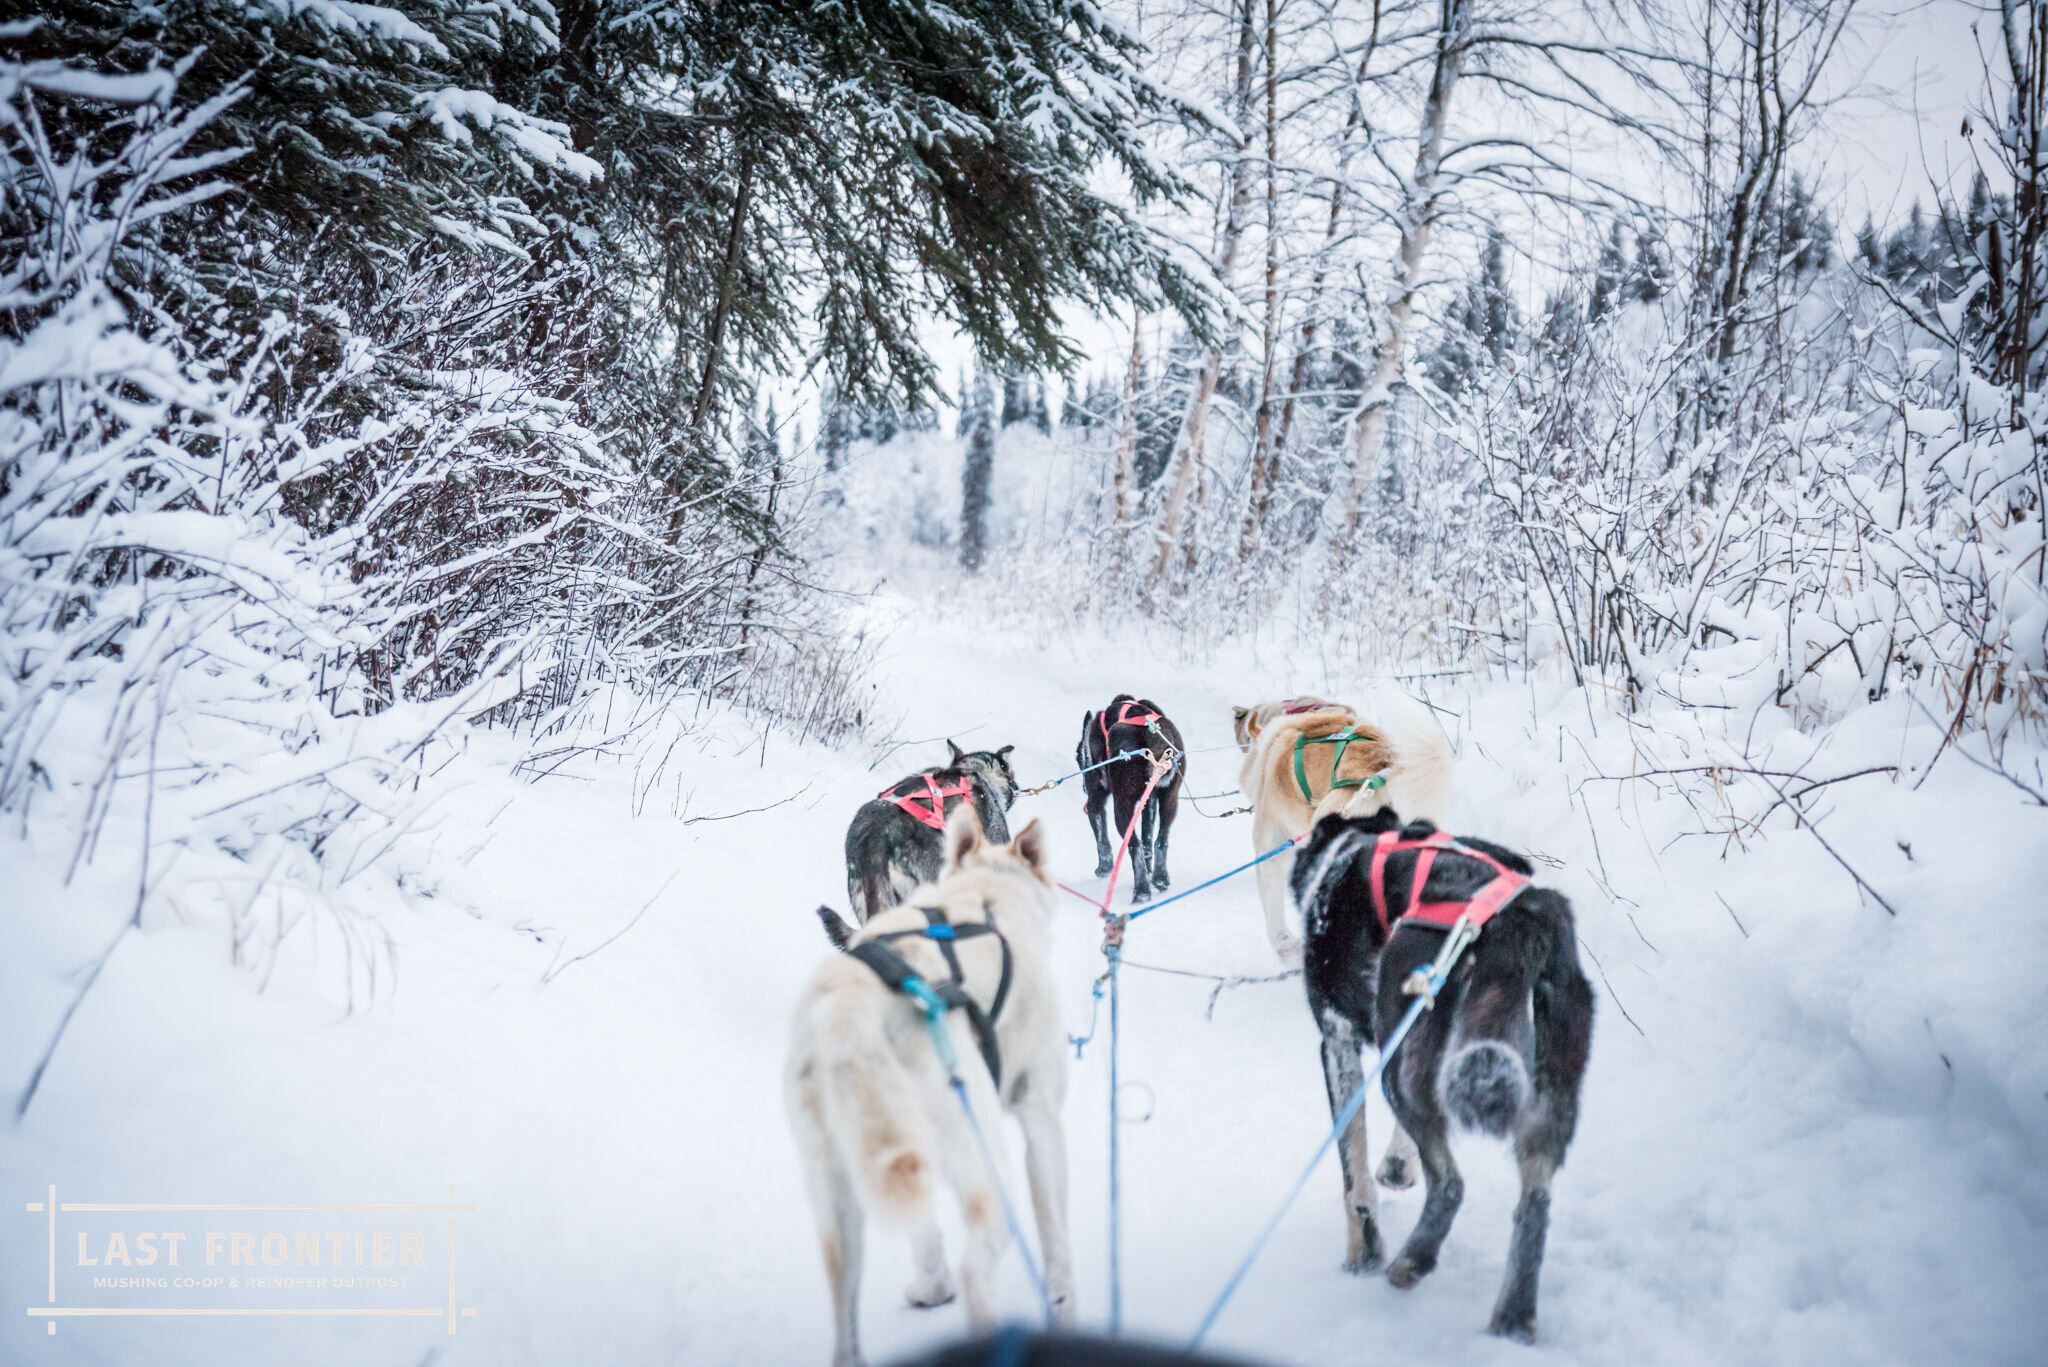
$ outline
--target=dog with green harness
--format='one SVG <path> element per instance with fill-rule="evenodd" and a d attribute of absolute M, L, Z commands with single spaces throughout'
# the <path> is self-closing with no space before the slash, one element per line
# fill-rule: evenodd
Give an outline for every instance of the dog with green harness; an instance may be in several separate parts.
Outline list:
<path fill-rule="evenodd" d="M 1253 810 L 1252 853 L 1261 854 L 1299 842 L 1322 816 L 1335 812 L 1359 818 L 1390 804 L 1404 814 L 1441 822 L 1447 813 L 1455 764 L 1449 744 L 1427 708 L 1391 689 L 1362 708 L 1320 704 L 1290 710 L 1286 704 L 1261 718 L 1262 706 L 1243 718 L 1249 742 L 1238 786 Z M 1289 924 L 1288 889 L 1295 853 L 1291 849 L 1258 865 L 1255 872 L 1269 940 L 1279 958 L 1290 967 L 1302 963 L 1302 941 Z M 1398 1132 L 1379 1171 L 1382 1183 L 1405 1187 L 1415 1180 L 1414 1148 Z"/>

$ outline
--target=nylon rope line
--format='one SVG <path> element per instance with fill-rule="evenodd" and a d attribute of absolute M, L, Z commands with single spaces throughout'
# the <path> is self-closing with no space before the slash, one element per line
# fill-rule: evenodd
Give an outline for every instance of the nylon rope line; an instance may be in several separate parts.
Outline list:
<path fill-rule="evenodd" d="M 1191 1353 L 1199 1348 L 1317 1168 L 1364 1104 L 1370 1088 L 1379 1079 L 1422 1012 L 1432 1007 L 1459 955 L 1477 935 L 1467 918 L 1461 917 L 1449 931 L 1436 959 L 1431 964 L 1412 973 L 1402 989 L 1416 997 L 1380 1052 L 1379 1059 L 1337 1115 L 1335 1123 L 1207 1311 L 1188 1344 Z"/>
<path fill-rule="evenodd" d="M 1045 783 L 1028 788 L 1018 790 L 1019 795 L 1036 795 L 1055 788 L 1074 778 L 1131 758 L 1150 755 L 1149 750 L 1141 750 L 1126 751 L 1096 764 L 1077 770 Z"/>
<path fill-rule="evenodd" d="M 1038 1298 L 1048 1327 L 1054 1325 L 1054 1313 L 1049 1292 L 997 1165 L 996 1159 L 971 1105 L 959 1073 L 958 1058 L 946 1025 L 947 1006 L 920 977 L 906 979 L 902 989 L 922 1006 L 938 1058 L 948 1075 L 947 1082 L 960 1104 L 1028 1276 Z"/>
<path fill-rule="evenodd" d="M 995 1156 L 969 1102 L 963 1082 L 955 1071 L 949 1078 L 949 1085 L 959 1100 L 1001 1206 L 1012 1237 L 1017 1247 L 1049 1328 L 1055 1325 L 1055 1314 L 1048 1288 L 1024 1232 L 1021 1221 L 997 1169 Z"/>
<path fill-rule="evenodd" d="M 1307 837 L 1304 833 L 1258 856 L 1252 860 L 1227 871 L 1191 888 L 1182 891 L 1130 913 L 1129 918 L 1133 920 L 1156 911 L 1172 903 L 1204 890 L 1269 860 L 1293 848 Z"/>
<path fill-rule="evenodd" d="M 1164 757 L 1154 757 L 1147 751 L 1126 753 L 1144 753 L 1152 763 L 1152 773 L 1136 804 L 1117 851 L 1103 897 L 1097 905 L 1104 924 L 1104 949 L 1109 1002 L 1109 1197 L 1110 1335 L 1121 1335 L 1122 1306 L 1120 1230 L 1119 1039 L 1120 1011 L 1118 967 L 1123 928 L 1129 918 L 1111 911 L 1116 885 L 1131 843 L 1143 820 L 1145 807 L 1160 780 L 1173 771 L 1181 753 L 1169 744 Z M 1093 904 L 1093 900 L 1062 883 L 1059 887 Z M 1085 1040 L 1075 1041 L 1070 1038 L 1079 1051 Z M 1089 1039 L 1093 1036 L 1092 1011 Z"/>

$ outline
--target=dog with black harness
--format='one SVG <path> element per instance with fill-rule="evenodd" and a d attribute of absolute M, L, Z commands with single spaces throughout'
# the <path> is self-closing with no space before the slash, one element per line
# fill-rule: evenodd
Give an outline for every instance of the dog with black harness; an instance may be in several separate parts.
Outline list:
<path fill-rule="evenodd" d="M 948 740 L 949 763 L 900 779 L 858 809 L 848 827 L 845 843 L 848 896 L 856 920 L 863 923 L 882 910 L 900 904 L 914 887 L 937 878 L 941 865 L 942 834 L 947 817 L 963 803 L 972 806 L 988 839 L 1001 843 L 1009 840 L 1006 813 L 1014 803 L 1019 788 L 1009 760 L 1013 745 L 991 751 L 965 752 Z"/>
<path fill-rule="evenodd" d="M 1025 1140 L 1025 1168 L 1043 1261 L 1045 1289 L 1057 1322 L 1071 1324 L 1076 1304 L 1067 1226 L 1067 1172 L 1060 1116 L 1066 1088 L 1065 1035 L 1049 961 L 1054 889 L 1039 823 L 1033 821 L 1008 845 L 988 842 L 971 804 L 961 804 L 946 821 L 939 877 L 846 935 L 845 953 L 821 965 L 799 998 L 785 1083 L 787 1106 L 822 1244 L 835 1321 L 835 1367 L 859 1363 L 857 1312 L 865 1216 L 870 1212 L 911 1231 L 917 1270 L 907 1295 L 913 1306 L 936 1306 L 954 1299 L 956 1284 L 945 1259 L 934 1200 L 941 1184 L 956 1194 L 967 1233 L 956 1285 L 976 1332 L 995 1324 L 991 1277 L 1007 1239 L 1000 1190 L 977 1144 L 963 1100 L 1002 1161 L 1001 1111 L 1017 1118 Z M 946 1032 L 941 1050 L 931 1029 Z"/>
<path fill-rule="evenodd" d="M 1132 869 L 1131 900 L 1135 905 L 1170 887 L 1166 851 L 1186 770 L 1185 746 L 1178 728 L 1153 701 L 1119 693 L 1102 712 L 1086 712 L 1076 753 L 1077 767 L 1083 769 L 1084 809 L 1094 834 L 1098 855 L 1097 878 L 1110 875 L 1116 845 L 1130 827 L 1155 765 L 1167 767 L 1145 802 L 1142 823 L 1131 839 L 1129 854 Z M 1107 825 L 1112 798 L 1114 805 L 1114 829 Z"/>
<path fill-rule="evenodd" d="M 1448 1142 L 1450 1124 L 1513 1141 L 1522 1185 L 1506 1269 L 1489 1332 L 1530 1343 L 1535 1333 L 1537 1284 L 1547 1235 L 1550 1182 L 1574 1135 L 1593 1022 L 1592 990 L 1579 966 L 1572 911 L 1563 895 L 1530 883 L 1531 865 L 1511 851 L 1483 840 L 1448 836 L 1424 820 L 1403 826 L 1390 808 L 1362 818 L 1328 815 L 1315 826 L 1295 863 L 1291 886 L 1305 925 L 1305 978 L 1310 1008 L 1322 1033 L 1322 1059 L 1333 1118 L 1364 1082 L 1360 1047 L 1386 1039 L 1412 1004 L 1411 978 L 1434 961 L 1450 936 L 1475 936 L 1383 1072 L 1383 1089 L 1400 1124 L 1416 1143 L 1427 1185 L 1422 1216 L 1386 1275 L 1405 1289 L 1433 1270 L 1464 1191 Z M 1361 1109 L 1338 1144 L 1344 1175 L 1350 1271 L 1375 1271 L 1384 1258 Z"/>

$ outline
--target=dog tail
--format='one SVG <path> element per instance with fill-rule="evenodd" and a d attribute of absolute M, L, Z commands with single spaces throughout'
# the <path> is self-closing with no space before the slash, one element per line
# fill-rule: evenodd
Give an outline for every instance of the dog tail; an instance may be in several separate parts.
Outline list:
<path fill-rule="evenodd" d="M 1531 1095 L 1531 1083 L 1525 1061 L 1504 1043 L 1494 1040 L 1469 1041 L 1450 1055 L 1445 1064 L 1442 1096 L 1450 1116 L 1464 1127 L 1503 1139 L 1513 1132 Z"/>
<path fill-rule="evenodd" d="M 1563 955 L 1569 957 L 1570 939 L 1546 903 L 1533 907 L 1512 906 L 1489 923 L 1471 950 L 1471 971 L 1457 999 L 1440 1075 L 1440 1095 L 1451 1118 L 1464 1127 L 1501 1139 L 1519 1129 L 1534 1096 L 1538 1045 L 1536 1016 L 1543 1013 L 1535 995 L 1539 981 Z"/>
<path fill-rule="evenodd" d="M 894 894 L 895 884 L 886 854 L 872 847 L 878 842 L 870 841 L 858 848 L 850 848 L 848 858 L 848 891 L 850 907 L 857 925 L 863 925 L 874 916 L 900 902 L 902 897 Z M 834 943 L 843 949 L 844 945 L 834 936 Z"/>
<path fill-rule="evenodd" d="M 1429 709 L 1400 690 L 1383 689 L 1371 702 L 1369 714 L 1391 753 L 1386 786 L 1378 791 L 1360 789 L 1344 809 L 1347 816 L 1365 816 L 1383 806 L 1391 807 L 1405 821 L 1424 819 L 1440 825 L 1446 820 L 1455 772 L 1455 759 L 1442 729 Z"/>
<path fill-rule="evenodd" d="M 854 932 L 853 928 L 830 907 L 821 905 L 817 908 L 816 913 L 828 938 L 835 948 L 841 951 L 846 949 Z"/>

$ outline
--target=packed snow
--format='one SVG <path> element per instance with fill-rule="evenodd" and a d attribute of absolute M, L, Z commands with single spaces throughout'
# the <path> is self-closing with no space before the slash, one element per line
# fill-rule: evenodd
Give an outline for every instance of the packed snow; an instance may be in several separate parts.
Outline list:
<path fill-rule="evenodd" d="M 0 1137 L 9 1190 L 39 1198 L 48 1183 L 86 1200 L 333 1201 L 440 1199 L 449 1185 L 480 1208 L 463 1227 L 461 1330 L 408 1321 L 72 1321 L 51 1338 L 32 1313 L 7 1320 L 5 1357 L 18 1362 L 552 1362 L 556 1360 L 823 1363 L 830 1329 L 820 1263 L 782 1115 L 779 1076 L 793 994 L 828 948 L 811 908 L 844 904 L 840 839 L 851 811 L 886 782 L 962 746 L 1010 745 L 1027 784 L 1066 772 L 1082 711 L 1127 688 L 1159 700 L 1189 736 L 1192 794 L 1235 786 L 1228 705 L 1303 690 L 1345 696 L 1361 679 L 1322 673 L 1306 651 L 1263 645 L 1193 664 L 1164 636 L 985 631 L 971 602 L 912 595 L 924 551 L 909 546 L 865 614 L 885 640 L 873 706 L 901 719 L 894 744 L 799 746 L 734 714 L 663 718 L 618 755 L 585 754 L 535 778 L 527 737 L 480 729 L 438 763 L 434 816 L 340 883 L 245 867 L 243 886 L 224 893 L 219 868 L 166 869 L 75 1015 L 26 1118 Z M 1608 782 L 1659 752 L 1673 769 L 1729 752 L 1690 715 L 1622 717 L 1601 697 L 1552 680 L 1410 679 L 1438 711 L 1460 756 L 1454 827 L 1526 848 L 1573 901 L 1600 1012 L 1580 1134 L 1557 1184 L 1536 1354 L 1580 1363 L 2039 1361 L 2048 1345 L 2048 1091 L 2044 810 L 1956 753 L 1904 702 L 1863 709 L 1828 733 L 1749 736 L 1749 754 L 1818 777 L 1895 763 L 1902 771 L 1833 784 L 1813 806 L 1819 838 L 1780 811 L 1737 839 L 1700 834 L 1705 783 Z M 1225 987 L 1153 969 L 1258 977 L 1276 974 L 1249 879 L 1235 879 L 1136 923 L 1123 988 L 1125 1303 L 1130 1333 L 1182 1340 L 1329 1124 L 1299 979 Z M 1381 1354 L 1448 1363 L 1521 1362 L 1530 1351 L 1480 1334 L 1504 1259 L 1515 1179 L 1497 1145 L 1460 1141 L 1470 1192 L 1437 1272 L 1412 1293 L 1344 1274 L 1335 1160 L 1312 1183 L 1213 1335 L 1211 1347 L 1274 1363 L 1323 1364 Z M 111 814 L 96 857 L 65 881 L 70 849 L 33 811 L 7 832 L 0 878 L 17 907 L 66 906 L 67 916 L 10 916 L 0 963 L 5 1075 L 18 1090 L 90 964 L 132 911 L 144 814 L 132 803 Z M 1075 1068 L 1067 1119 L 1084 1324 L 1106 1317 L 1106 1017 Z M 904 1308 L 908 1248 L 873 1230 L 863 1303 L 868 1353 L 879 1362 L 962 1331 L 960 1310 Z M 1171 847 L 1177 888 L 1249 858 L 1246 822 L 1184 808 Z M 1019 799 L 1012 819 L 1048 822 L 1057 868 L 1085 890 L 1092 852 L 1076 783 Z M 1067 900 L 1055 952 L 1075 1034 L 1087 1029 L 1100 939 L 1089 907 Z M 41 1218 L 22 1215 L 1 1246 L 15 1306 L 41 1300 Z M 1419 1208 L 1420 1189 L 1386 1194 L 1387 1229 L 1398 1240 Z M 1014 1255 L 1002 1266 L 1006 1309 L 1028 1315 L 1031 1295 Z M 1829 846 L 1897 911 L 1861 892 Z M 1373 1098 L 1375 1151 L 1389 1121 Z"/>

